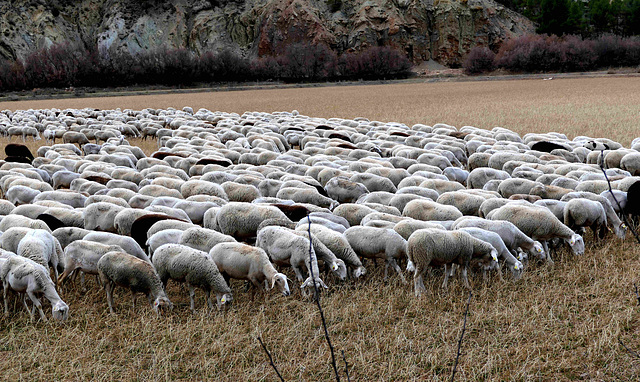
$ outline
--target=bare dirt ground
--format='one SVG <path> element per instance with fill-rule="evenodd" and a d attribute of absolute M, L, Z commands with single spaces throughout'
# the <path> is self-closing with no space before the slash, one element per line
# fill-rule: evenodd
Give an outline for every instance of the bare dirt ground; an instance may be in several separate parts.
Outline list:
<path fill-rule="evenodd" d="M 196 291 L 196 314 L 190 314 L 187 290 L 170 283 L 168 294 L 176 306 L 170 314 L 157 317 L 142 297 L 133 310 L 129 293 L 118 289 L 115 298 L 117 314 L 109 314 L 103 290 L 89 277 L 89 292 L 83 293 L 77 285 L 66 286 L 61 294 L 70 307 L 70 320 L 63 324 L 31 322 L 19 303 L 6 316 L 0 316 L 0 375 L 7 380 L 182 380 L 273 381 L 277 378 L 256 338 L 260 335 L 272 353 L 284 380 L 314 381 L 334 379 L 316 307 L 298 294 L 285 298 L 272 292 L 252 299 L 242 283 L 232 283 L 235 303 L 226 313 L 206 310 L 202 291 Z M 490 279 L 486 285 L 479 276 L 472 276 L 473 295 L 456 380 L 501 381 L 640 380 L 640 357 L 627 351 L 621 344 L 640 352 L 640 307 L 633 288 L 640 280 L 640 247 L 630 235 L 624 242 L 610 234 L 598 244 L 588 235 L 585 255 L 577 257 L 565 251 L 555 254 L 555 266 L 531 265 L 519 281 Z M 501 126 L 523 133 L 537 131 L 559 131 L 572 137 L 581 134 L 613 138 L 627 145 L 640 133 L 640 78 L 592 78 L 486 82 L 401 84 L 95 98 L 1 103 L 0 109 L 89 107 L 100 108 L 190 107 L 239 112 L 249 110 L 270 111 L 298 109 L 302 114 L 325 117 L 366 117 L 372 120 L 433 124 L 442 121 L 456 126 L 473 125 L 486 128 Z M 423 299 L 414 299 L 412 285 L 403 285 L 394 274 L 386 284 L 382 279 L 382 268 L 367 264 L 370 271 L 363 282 L 340 284 L 329 278 L 331 287 L 322 300 L 333 344 L 338 353 L 342 380 L 346 380 L 340 351 L 344 350 L 352 381 L 448 381 L 456 355 L 467 293 L 456 278 L 445 293 L 440 287 L 443 272 L 436 271 L 425 281 L 428 291 Z"/>

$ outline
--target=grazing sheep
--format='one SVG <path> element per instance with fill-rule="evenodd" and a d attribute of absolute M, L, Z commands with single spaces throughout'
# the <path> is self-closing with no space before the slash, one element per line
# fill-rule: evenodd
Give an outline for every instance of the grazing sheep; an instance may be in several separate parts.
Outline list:
<path fill-rule="evenodd" d="M 43 221 L 31 219 L 27 217 L 18 215 L 11 214 L 3 217 L 0 221 L 0 232 L 6 231 L 10 228 L 15 227 L 25 227 L 35 229 L 42 229 L 50 232 L 49 227 Z"/>
<path fill-rule="evenodd" d="M 521 231 L 511 222 L 499 220 L 491 220 L 476 218 L 465 217 L 456 221 L 452 228 L 457 229 L 468 227 L 475 227 L 497 233 L 503 241 L 512 254 L 522 261 L 525 257 L 518 254 L 517 250 L 527 251 L 532 256 L 544 261 L 546 257 L 543 246 L 541 243 L 530 238 Z"/>
<path fill-rule="evenodd" d="M 420 199 L 409 201 L 402 212 L 402 216 L 412 218 L 418 220 L 428 221 L 437 220 L 443 221 L 450 220 L 456 220 L 464 215 L 455 207 L 441 204 L 428 200 Z"/>
<path fill-rule="evenodd" d="M 190 303 L 190 307 L 191 311 L 195 311 L 195 305 L 194 298 L 195 292 L 194 287 L 198 287 L 204 290 L 209 308 L 213 308 L 211 300 L 211 290 L 216 294 L 218 310 L 224 305 L 230 304 L 233 301 L 232 292 L 227 283 L 220 273 L 217 266 L 211 259 L 208 253 L 177 244 L 166 244 L 161 246 L 154 251 L 153 264 L 157 271 L 161 281 L 165 288 L 169 278 L 181 283 L 186 283 L 189 289 Z"/>
<path fill-rule="evenodd" d="M 111 313 L 115 313 L 113 309 L 113 297 L 112 295 L 115 285 L 129 288 L 132 294 L 134 309 L 135 307 L 136 293 L 144 293 L 148 298 L 153 307 L 154 311 L 158 313 L 160 308 L 166 308 L 171 309 L 173 305 L 165 294 L 162 283 L 153 265 L 121 251 L 110 251 L 102 256 L 97 263 L 98 274 L 106 292 L 109 309 Z"/>
<path fill-rule="evenodd" d="M 407 283 L 396 261 L 406 258 L 407 252 L 407 241 L 392 229 L 386 229 L 371 227 L 356 226 L 348 229 L 344 235 L 352 249 L 360 256 L 368 258 L 383 258 L 386 262 L 384 279 L 387 280 L 389 266 L 393 267 L 399 275 L 403 283 Z"/>
<path fill-rule="evenodd" d="M 232 236 L 226 235 L 214 230 L 197 227 L 193 227 L 184 231 L 178 243 L 207 253 L 216 245 L 223 242 L 237 242 Z"/>
<path fill-rule="evenodd" d="M 5 196 L 9 202 L 17 206 L 27 204 L 33 203 L 35 199 L 41 192 L 30 187 L 22 185 L 13 185 L 6 191 Z"/>
<path fill-rule="evenodd" d="M 257 233 L 256 246 L 263 249 L 268 255 L 270 259 L 274 264 L 282 266 L 284 265 L 291 266 L 295 274 L 298 281 L 302 283 L 301 288 L 312 287 L 316 284 L 326 289 L 328 288 L 320 278 L 320 274 L 315 251 L 310 243 L 308 238 L 298 235 L 292 230 L 282 227 L 277 227 L 273 226 L 264 228 Z M 303 267 L 306 269 L 309 275 L 306 281 L 302 274 Z"/>
<path fill-rule="evenodd" d="M 291 232 L 304 238 L 310 240 L 318 260 L 322 260 L 325 265 L 325 269 L 330 269 L 340 280 L 344 280 L 347 276 L 347 270 L 345 262 L 341 259 L 340 259 L 328 248 L 312 233 L 309 237 L 309 231 L 300 231 L 296 230 Z"/>
<path fill-rule="evenodd" d="M 220 231 L 225 234 L 232 236 L 238 240 L 250 240 L 256 237 L 259 225 L 269 219 L 274 219 L 287 222 L 293 224 L 291 220 L 287 218 L 285 214 L 276 207 L 259 205 L 249 203 L 231 202 L 222 206 L 216 215 L 217 225 Z"/>
<path fill-rule="evenodd" d="M 617 237 L 624 239 L 626 235 L 627 227 L 616 214 L 610 202 L 605 197 L 589 192 L 571 192 L 562 197 L 561 201 L 565 201 L 567 202 L 573 199 L 579 198 L 583 198 L 599 202 L 603 207 L 605 211 L 607 220 L 607 225 L 612 228 Z"/>
<path fill-rule="evenodd" d="M 419 229 L 431 228 L 436 229 L 445 229 L 440 225 L 435 223 L 418 220 L 412 219 L 406 219 L 396 223 L 393 227 L 394 231 L 395 231 L 406 240 L 410 237 L 412 233 Z"/>
<path fill-rule="evenodd" d="M 519 278 L 523 269 L 523 264 L 513 256 L 506 246 L 500 235 L 494 232 L 480 228 L 474 227 L 459 228 L 459 230 L 469 233 L 471 236 L 489 243 L 496 249 L 499 258 L 503 259 L 508 266 L 515 278 Z M 489 268 L 490 264 L 482 264 L 486 265 L 483 269 L 483 275 L 486 279 L 486 272 Z"/>
<path fill-rule="evenodd" d="M 76 240 L 70 244 L 65 248 L 63 258 L 64 270 L 57 280 L 60 285 L 63 282 L 73 273 L 77 271 L 83 272 L 81 279 L 82 287 L 84 291 L 84 273 L 91 274 L 98 274 L 97 262 L 105 254 L 109 252 L 116 251 L 122 252 L 122 248 L 114 245 L 105 245 L 100 243 L 84 240 Z"/>
<path fill-rule="evenodd" d="M 41 319 L 47 321 L 46 317 L 42 309 L 40 301 L 35 293 L 43 293 L 45 297 L 49 300 L 52 306 L 52 312 L 53 318 L 59 321 L 65 321 L 68 317 L 69 307 L 59 296 L 51 279 L 48 270 L 39 264 L 27 258 L 16 256 L 9 256 L 1 268 L 0 279 L 3 283 L 3 291 L 5 314 L 8 314 L 8 304 L 7 293 L 9 289 L 21 294 L 26 294 L 31 300 L 35 308 L 38 309 Z M 25 299 L 23 301 L 33 321 L 34 317 L 32 311 L 28 309 Z"/>
<path fill-rule="evenodd" d="M 81 240 L 85 236 L 91 232 L 91 231 L 82 228 L 72 227 L 63 227 L 57 229 L 52 232 L 52 234 L 59 242 L 63 250 L 71 243 L 77 240 Z"/>
<path fill-rule="evenodd" d="M 569 200 L 565 206 L 563 215 L 564 219 L 564 224 L 573 230 L 580 229 L 584 231 L 583 227 L 590 227 L 594 234 L 594 240 L 597 241 L 599 235 L 604 238 L 607 222 L 605 210 L 599 202 L 581 198 Z"/>
<path fill-rule="evenodd" d="M 311 233 L 334 254 L 338 258 L 344 261 L 344 263 L 352 270 L 354 278 L 358 278 L 366 274 L 366 270 L 358 256 L 348 242 L 344 235 L 318 224 L 311 224 Z M 308 231 L 309 226 L 300 226 L 302 225 L 296 227 L 296 231 L 303 232 Z"/>
<path fill-rule="evenodd" d="M 83 240 L 96 242 L 107 245 L 115 245 L 121 247 L 123 251 L 146 262 L 151 262 L 149 258 L 142 249 L 140 245 L 131 237 L 119 235 L 114 233 L 106 232 L 91 232 L 83 237 Z"/>
<path fill-rule="evenodd" d="M 165 244 L 176 244 L 180 243 L 184 231 L 180 229 L 165 229 L 152 234 L 146 242 L 148 253 L 149 258 L 152 258 L 153 254 L 157 248 Z"/>
<path fill-rule="evenodd" d="M 407 270 L 414 273 L 414 283 L 415 295 L 419 298 L 426 290 L 423 281 L 423 276 L 429 266 L 445 265 L 445 277 L 442 287 L 446 289 L 449 275 L 449 265 L 454 264 L 462 266 L 462 275 L 465 287 L 471 289 L 468 281 L 467 272 L 472 258 L 481 258 L 488 255 L 497 262 L 497 252 L 491 244 L 473 237 L 469 233 L 461 231 L 446 231 L 435 229 L 422 229 L 414 232 L 407 242 L 407 251 L 408 259 Z"/>
<path fill-rule="evenodd" d="M 267 254 L 262 249 L 240 243 L 221 243 L 212 248 L 209 254 L 228 283 L 228 278 L 240 279 L 249 281 L 259 289 L 264 284 L 265 290 L 269 290 L 277 286 L 278 290 L 285 296 L 289 296 L 290 292 L 286 277 L 283 273 L 278 273 L 271 263 Z"/>
<path fill-rule="evenodd" d="M 582 236 L 574 232 L 555 217 L 555 215 L 545 208 L 523 206 L 521 205 L 506 205 L 492 212 L 489 217 L 490 220 L 505 220 L 512 223 L 533 240 L 537 240 L 543 243 L 548 262 L 553 263 L 548 248 L 547 241 L 556 238 L 562 239 L 569 244 L 572 249 L 574 254 L 579 255 L 584 254 L 584 242 Z"/>

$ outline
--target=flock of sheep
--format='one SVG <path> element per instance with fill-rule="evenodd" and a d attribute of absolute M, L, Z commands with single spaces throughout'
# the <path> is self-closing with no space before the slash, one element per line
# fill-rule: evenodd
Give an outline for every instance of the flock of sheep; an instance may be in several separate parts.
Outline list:
<path fill-rule="evenodd" d="M 245 280 L 257 289 L 275 289 L 288 297 L 291 281 L 281 270 L 291 267 L 301 293 L 349 278 L 367 277 L 364 259 L 385 261 L 385 280 L 391 267 L 404 283 L 403 267 L 413 275 L 415 295 L 425 293 L 424 278 L 430 268 L 444 266 L 444 288 L 458 266 L 466 287 L 468 269 L 486 272 L 508 268 L 515 278 L 537 262 L 553 263 L 551 252 L 567 244 L 576 255 L 584 253 L 584 229 L 591 228 L 595 241 L 605 236 L 608 229 L 623 240 L 627 228 L 620 219 L 621 214 L 639 215 L 640 138 L 628 148 L 606 138 L 577 137 L 570 141 L 561 133 L 527 134 L 523 137 L 503 127 L 486 130 L 470 126 L 458 128 L 444 124 L 411 126 L 365 119 L 313 118 L 289 112 L 235 114 L 187 108 L 161 110 L 25 110 L 0 112 L 0 130 L 11 135 L 45 137 L 48 145 L 39 148 L 35 156 L 22 144 L 10 143 L 0 167 L 0 187 L 5 199 L 0 200 L 0 275 L 6 312 L 12 291 L 23 297 L 23 303 L 33 319 L 36 311 L 46 320 L 39 298 L 42 294 L 51 302 L 54 319 L 66 320 L 69 310 L 56 289 L 79 278 L 84 289 L 84 274 L 97 275 L 105 290 L 109 309 L 113 312 L 113 292 L 115 285 L 146 294 L 155 310 L 173 307 L 165 290 L 168 280 L 187 284 L 193 311 L 195 288 L 204 289 L 210 309 L 214 292 L 218 309 L 234 301 L 229 279 Z M 156 138 L 159 150 L 148 156 L 126 140 L 130 137 Z M 614 187 L 611 193 L 603 169 Z"/>

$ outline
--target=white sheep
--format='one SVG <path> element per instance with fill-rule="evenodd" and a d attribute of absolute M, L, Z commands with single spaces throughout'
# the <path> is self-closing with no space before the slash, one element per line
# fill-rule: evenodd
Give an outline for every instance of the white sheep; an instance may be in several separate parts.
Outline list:
<path fill-rule="evenodd" d="M 216 245 L 222 242 L 237 242 L 233 237 L 210 229 L 197 227 L 193 227 L 184 231 L 178 243 L 207 253 Z"/>
<path fill-rule="evenodd" d="M 488 220 L 479 218 L 465 217 L 456 221 L 452 228 L 457 229 L 468 227 L 475 227 L 497 233 L 501 238 L 511 253 L 521 261 L 525 258 L 522 254 L 517 253 L 518 249 L 526 251 L 532 256 L 544 261 L 546 257 L 543 246 L 540 242 L 535 241 L 526 235 L 511 222 L 499 220 Z"/>
<path fill-rule="evenodd" d="M 204 290 L 209 308 L 213 308 L 210 295 L 212 290 L 216 295 L 218 310 L 224 305 L 230 304 L 233 301 L 232 292 L 208 253 L 179 244 L 166 244 L 161 246 L 154 251 L 153 264 L 165 288 L 169 278 L 178 282 L 182 282 L 186 283 L 189 289 L 190 303 L 190 310 L 195 311 L 194 295 L 195 295 L 194 287 L 198 287 Z"/>
<path fill-rule="evenodd" d="M 84 274 L 98 274 L 98 270 L 97 265 L 100 258 L 106 253 L 115 251 L 122 252 L 122 248 L 115 245 L 106 245 L 95 242 L 83 240 L 77 240 L 68 245 L 65 249 L 63 257 L 64 269 L 63 273 L 59 276 L 58 281 L 59 285 L 63 282 L 73 273 L 81 270 L 81 284 L 84 291 Z"/>
<path fill-rule="evenodd" d="M 35 262 L 27 258 L 16 256 L 9 256 L 1 268 L 0 279 L 3 283 L 3 291 L 5 313 L 8 313 L 8 307 L 7 292 L 10 289 L 18 293 L 25 294 L 30 298 L 33 303 L 34 307 L 38 309 L 41 318 L 46 321 L 46 317 L 42 309 L 40 301 L 35 293 L 43 293 L 45 297 L 51 302 L 52 308 L 52 314 L 55 320 L 63 321 L 68 318 L 69 307 L 59 296 L 46 268 Z M 26 300 L 23 300 L 25 308 L 29 311 L 32 320 L 34 319 L 33 312 L 29 310 L 26 304 Z"/>
<path fill-rule="evenodd" d="M 492 220 L 505 220 L 510 222 L 520 229 L 523 233 L 531 238 L 542 242 L 546 253 L 548 262 L 553 263 L 548 248 L 547 241 L 556 238 L 562 239 L 569 244 L 572 249 L 574 254 L 579 255 L 584 254 L 584 242 L 582 236 L 577 234 L 555 217 L 555 215 L 545 208 L 538 207 L 508 204 L 497 210 L 492 211 L 488 218 Z"/>
<path fill-rule="evenodd" d="M 384 229 L 372 227 L 355 226 L 350 228 L 345 232 L 344 236 L 347 240 L 355 252 L 360 256 L 373 259 L 376 258 L 382 258 L 386 262 L 384 279 L 387 280 L 388 276 L 388 267 L 393 267 L 399 275 L 403 283 L 407 283 L 396 261 L 406 258 L 407 250 L 407 241 L 392 229 Z"/>
<path fill-rule="evenodd" d="M 166 229 L 157 232 L 150 236 L 147 240 L 145 244 L 147 246 L 149 258 L 152 258 L 153 254 L 157 248 L 163 245 L 168 244 L 179 244 L 184 231 L 179 229 Z"/>
<path fill-rule="evenodd" d="M 282 266 L 291 266 L 295 274 L 298 281 L 302 283 L 301 288 L 309 287 L 313 287 L 314 283 L 321 287 L 328 288 L 320 277 L 316 254 L 308 238 L 296 234 L 295 231 L 282 227 L 272 226 L 261 229 L 258 233 L 256 242 L 256 246 L 263 249 L 268 255 L 270 259 L 274 264 Z M 309 276 L 305 279 L 301 273 L 305 267 Z"/>
<path fill-rule="evenodd" d="M 140 246 L 133 238 L 108 232 L 91 232 L 83 237 L 83 240 L 95 242 L 106 245 L 114 245 L 118 246 L 127 253 L 144 261 L 151 263 L 149 258 Z"/>
<path fill-rule="evenodd" d="M 114 313 L 112 295 L 115 285 L 129 288 L 132 294 L 134 307 L 135 307 L 136 293 L 142 292 L 147 296 L 155 311 L 158 312 L 162 308 L 172 309 L 173 305 L 166 295 L 161 281 L 153 265 L 121 251 L 110 251 L 101 257 L 97 263 L 97 269 L 102 283 L 106 292 L 108 305 L 111 313 Z"/>
<path fill-rule="evenodd" d="M 358 256 L 350 245 L 344 235 L 318 224 L 311 224 L 310 230 L 313 236 L 321 242 L 338 258 L 344 261 L 345 265 L 352 271 L 354 277 L 358 278 L 366 274 L 366 270 Z M 306 232 L 310 228 L 307 226 L 297 226 L 295 231 Z"/>
<path fill-rule="evenodd" d="M 594 234 L 594 240 L 597 240 L 599 234 L 603 238 L 607 224 L 607 219 L 605 211 L 601 204 L 599 202 L 581 198 L 573 199 L 567 202 L 564 209 L 563 218 L 564 224 L 573 230 L 580 229 L 584 232 L 584 227 L 590 227 Z"/>
<path fill-rule="evenodd" d="M 489 243 L 496 249 L 499 258 L 503 259 L 515 277 L 518 278 L 523 270 L 523 264 L 513 256 L 506 246 L 500 235 L 494 232 L 480 228 L 474 227 L 467 227 L 465 228 L 460 228 L 459 230 L 469 233 L 471 236 Z M 489 268 L 491 264 L 483 264 L 483 275 L 486 279 L 486 272 Z"/>
<path fill-rule="evenodd" d="M 408 259 L 407 270 L 414 273 L 414 285 L 415 293 L 418 297 L 426 291 L 423 281 L 423 276 L 430 266 L 445 265 L 445 277 L 442 287 L 446 289 L 449 275 L 449 266 L 454 263 L 462 266 L 462 275 L 465 287 L 470 289 L 467 273 L 471 259 L 484 257 L 488 255 L 497 262 L 497 252 L 491 244 L 475 238 L 466 232 L 460 231 L 446 231 L 435 229 L 422 229 L 414 232 L 410 237 L 407 244 L 407 251 Z"/>
<path fill-rule="evenodd" d="M 248 280 L 259 289 L 262 284 L 267 291 L 275 287 L 285 296 L 289 296 L 290 292 L 286 277 L 284 274 L 277 272 L 264 250 L 255 247 L 240 243 L 221 243 L 212 248 L 209 254 L 228 283 L 229 278 Z"/>

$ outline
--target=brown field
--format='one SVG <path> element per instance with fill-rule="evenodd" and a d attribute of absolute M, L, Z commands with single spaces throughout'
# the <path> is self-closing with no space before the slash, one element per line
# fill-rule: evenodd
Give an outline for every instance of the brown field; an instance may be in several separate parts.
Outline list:
<path fill-rule="evenodd" d="M 298 294 L 287 298 L 271 293 L 258 295 L 252 302 L 242 283 L 232 282 L 235 303 L 227 312 L 207 311 L 202 291 L 196 292 L 196 314 L 190 314 L 187 290 L 170 283 L 168 294 L 176 306 L 171 313 L 157 317 L 142 297 L 133 310 L 129 293 L 119 288 L 115 297 L 117 314 L 109 315 L 104 293 L 90 276 L 87 294 L 74 285 L 63 289 L 62 297 L 70 305 L 70 318 L 67 323 L 31 322 L 25 310 L 17 304 L 8 316 L 0 316 L 0 375 L 7 380 L 184 380 L 273 381 L 278 380 L 256 338 L 260 335 L 271 351 L 284 379 L 307 381 L 333 380 L 330 359 L 316 306 Z M 532 264 L 517 283 L 506 273 L 504 283 L 492 278 L 486 285 L 478 275 L 472 277 L 473 295 L 456 379 L 460 381 L 640 380 L 640 357 L 629 354 L 618 342 L 640 352 L 640 307 L 632 286 L 639 281 L 640 248 L 631 235 L 623 242 L 611 235 L 596 245 L 589 231 L 585 255 L 577 257 L 565 251 L 555 255 L 556 263 L 551 267 Z M 366 117 L 377 120 L 432 124 L 437 122 L 484 127 L 503 126 L 520 132 L 553 130 L 573 135 L 605 136 L 627 144 L 636 136 L 640 105 L 640 78 L 385 85 L 192 94 L 54 100 L 0 104 L 0 109 L 65 107 L 132 108 L 182 106 L 240 112 L 247 110 L 273 111 L 298 109 L 302 114 L 326 117 Z M 382 279 L 382 268 L 367 264 L 370 272 L 363 282 L 334 283 L 321 300 L 337 356 L 344 350 L 352 381 L 416 381 L 449 380 L 460 334 L 467 293 L 456 278 L 447 292 L 441 291 L 442 271 L 424 281 L 429 291 L 422 299 L 414 298 L 412 285 L 403 285 L 394 274 L 386 284 Z M 344 364 L 340 356 L 339 368 L 345 381 Z M 153 143 L 144 143 L 145 151 L 153 151 Z M 45 312 L 51 317 L 50 306 L 45 302 Z"/>
<path fill-rule="evenodd" d="M 546 81 L 538 79 L 505 81 L 420 83 L 414 81 L 384 85 L 313 87 L 286 89 L 160 94 L 155 95 L 4 102 L 0 102 L 0 109 L 57 108 L 79 108 L 90 107 L 104 109 L 126 108 L 141 109 L 148 107 L 159 108 L 191 106 L 196 110 L 200 108 L 241 113 L 248 111 L 285 111 L 298 110 L 301 114 L 318 117 L 335 117 L 352 118 L 360 116 L 373 120 L 402 122 L 408 124 L 422 123 L 430 125 L 440 122 L 460 127 L 469 125 L 490 129 L 498 125 L 521 133 L 557 131 L 566 133 L 570 138 L 576 135 L 605 136 L 628 145 L 632 137 L 640 136 L 638 125 L 640 115 L 640 77 L 616 77 L 612 78 L 562 78 Z"/>

